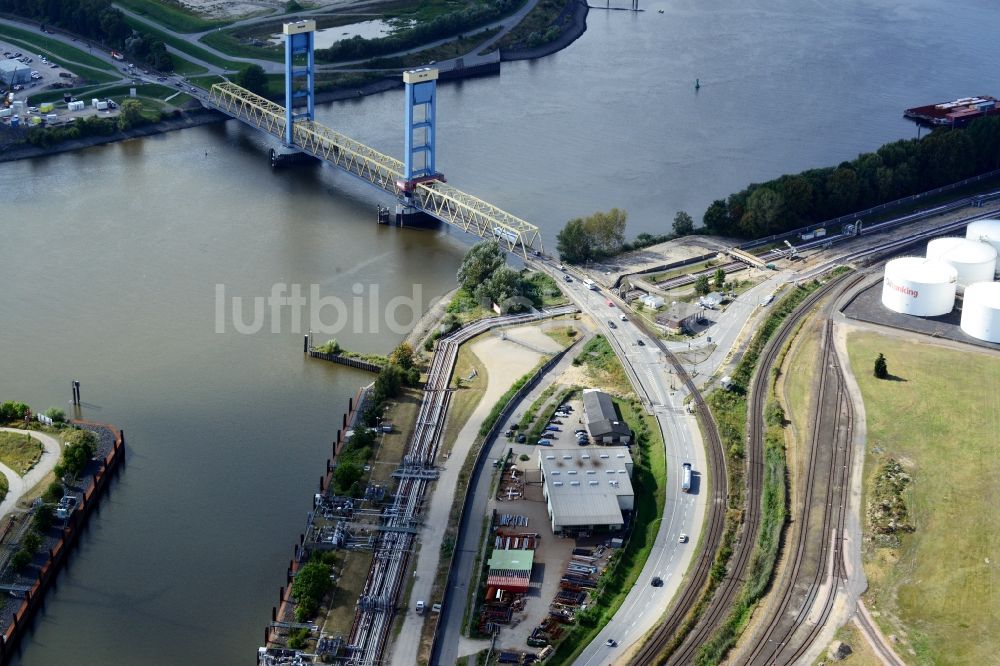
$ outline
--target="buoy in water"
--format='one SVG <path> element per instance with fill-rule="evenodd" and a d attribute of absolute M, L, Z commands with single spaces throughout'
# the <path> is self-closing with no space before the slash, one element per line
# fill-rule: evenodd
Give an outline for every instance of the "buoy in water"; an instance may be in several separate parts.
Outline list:
<path fill-rule="evenodd" d="M 700 89 L 700 79 L 698 79 L 696 78 L 695 88 L 696 90 Z"/>

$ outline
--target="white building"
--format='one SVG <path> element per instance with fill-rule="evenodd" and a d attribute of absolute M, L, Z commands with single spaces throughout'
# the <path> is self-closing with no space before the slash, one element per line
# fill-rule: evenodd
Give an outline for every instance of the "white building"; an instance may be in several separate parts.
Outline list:
<path fill-rule="evenodd" d="M 648 294 L 640 298 L 640 300 L 644 306 L 655 310 L 662 306 L 665 302 L 663 298 L 654 294 Z"/>
<path fill-rule="evenodd" d="M 546 448 L 538 450 L 538 465 L 542 475 L 543 491 L 553 533 L 589 531 L 599 529 L 614 530 L 621 529 L 625 523 L 624 513 L 634 510 L 634 493 L 631 482 L 633 462 L 627 447 L 589 448 L 565 449 Z"/>

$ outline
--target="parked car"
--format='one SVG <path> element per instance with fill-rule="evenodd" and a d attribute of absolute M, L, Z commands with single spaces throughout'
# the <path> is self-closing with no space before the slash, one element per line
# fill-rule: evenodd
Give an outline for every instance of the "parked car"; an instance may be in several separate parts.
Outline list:
<path fill-rule="evenodd" d="M 544 438 L 538 440 L 537 445 L 540 446 L 544 446 L 551 447 L 552 445 L 552 441 L 548 439 Z"/>
<path fill-rule="evenodd" d="M 559 426 L 555 425 L 550 425 L 545 428 L 545 431 L 550 432 L 561 432 L 561 428 Z"/>
<path fill-rule="evenodd" d="M 570 412 L 574 411 L 571 405 L 567 404 L 564 404 L 559 407 L 560 412 L 561 411 Z"/>
<path fill-rule="evenodd" d="M 551 420 L 550 421 L 550 425 L 554 424 L 557 425 L 561 425 L 563 424 L 561 420 L 557 419 L 553 419 Z"/>
<path fill-rule="evenodd" d="M 526 443 L 526 435 L 524 434 L 519 434 L 516 439 L 516 443 L 522 444 Z"/>

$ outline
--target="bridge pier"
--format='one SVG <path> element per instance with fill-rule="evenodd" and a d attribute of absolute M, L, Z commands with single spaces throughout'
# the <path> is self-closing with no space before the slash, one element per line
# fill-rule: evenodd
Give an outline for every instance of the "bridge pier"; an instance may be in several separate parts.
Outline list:
<path fill-rule="evenodd" d="M 272 168 L 276 168 L 301 164 L 311 164 L 320 163 L 319 159 L 311 155 L 301 151 L 293 151 L 286 153 L 281 153 L 272 148 L 269 150 L 269 160 Z"/>
<path fill-rule="evenodd" d="M 439 220 L 407 203 L 403 201 L 398 201 L 395 207 L 395 213 L 394 220 L 397 227 L 439 228 L 441 224 Z"/>

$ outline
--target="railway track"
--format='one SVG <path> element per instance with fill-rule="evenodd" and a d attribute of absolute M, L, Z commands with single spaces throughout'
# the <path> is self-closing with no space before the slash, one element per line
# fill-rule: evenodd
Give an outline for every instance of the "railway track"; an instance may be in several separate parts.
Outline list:
<path fill-rule="evenodd" d="M 376 543 L 374 556 L 357 607 L 348 642 L 349 665 L 370 666 L 381 663 L 394 616 L 404 577 L 423 506 L 424 495 L 432 479 L 423 477 L 421 473 L 433 469 L 450 395 L 448 386 L 461 344 L 497 326 L 515 325 L 575 311 L 573 307 L 568 306 L 547 311 L 485 319 L 468 325 L 440 341 L 431 363 L 415 427 L 401 466 L 411 473 L 402 476 L 391 505 L 383 513 L 383 529 Z"/>
<path fill-rule="evenodd" d="M 778 663 L 793 663 L 806 652 L 829 616 L 840 583 L 845 577 L 842 534 L 847 513 L 846 499 L 850 480 L 850 469 L 853 456 L 852 439 L 854 415 L 853 404 L 846 392 L 844 379 L 832 342 L 833 322 L 828 318 L 824 326 L 821 356 L 821 373 L 817 396 L 818 413 L 813 426 L 801 516 L 796 517 L 797 536 L 789 570 L 776 590 L 779 594 L 777 605 L 768 608 L 769 619 L 763 630 L 755 635 L 750 646 L 736 662 L 750 666 Z M 827 586 L 819 609 L 814 606 L 829 571 L 831 585 Z M 818 513 L 820 526 L 818 530 L 813 525 Z"/>
<path fill-rule="evenodd" d="M 725 577 L 713 595 L 711 603 L 691 632 L 675 651 L 664 660 L 671 664 L 687 664 L 693 662 L 698 649 L 724 620 L 745 579 L 744 575 L 754 548 L 760 520 L 760 486 L 763 474 L 763 428 L 752 420 L 746 457 L 747 473 L 746 501 L 743 519 Z M 721 440 L 716 431 L 709 433 L 713 495 L 704 547 L 692 572 L 691 579 L 678 601 L 670 611 L 667 620 L 659 626 L 633 659 L 633 664 L 649 664 L 663 659 L 663 653 L 669 645 L 686 617 L 697 601 L 706 582 L 724 531 L 728 477 L 717 478 L 716 469 L 726 470 Z M 785 321 L 762 352 L 760 362 L 752 386 L 748 408 L 748 414 L 763 414 L 771 366 L 797 324 L 823 297 L 843 283 L 845 275 L 831 281 L 808 296 Z M 695 396 L 699 412 L 704 409 L 708 419 L 712 418 L 707 405 L 684 372 L 685 383 Z M 678 368 L 678 360 L 668 353 L 668 359 Z"/>

